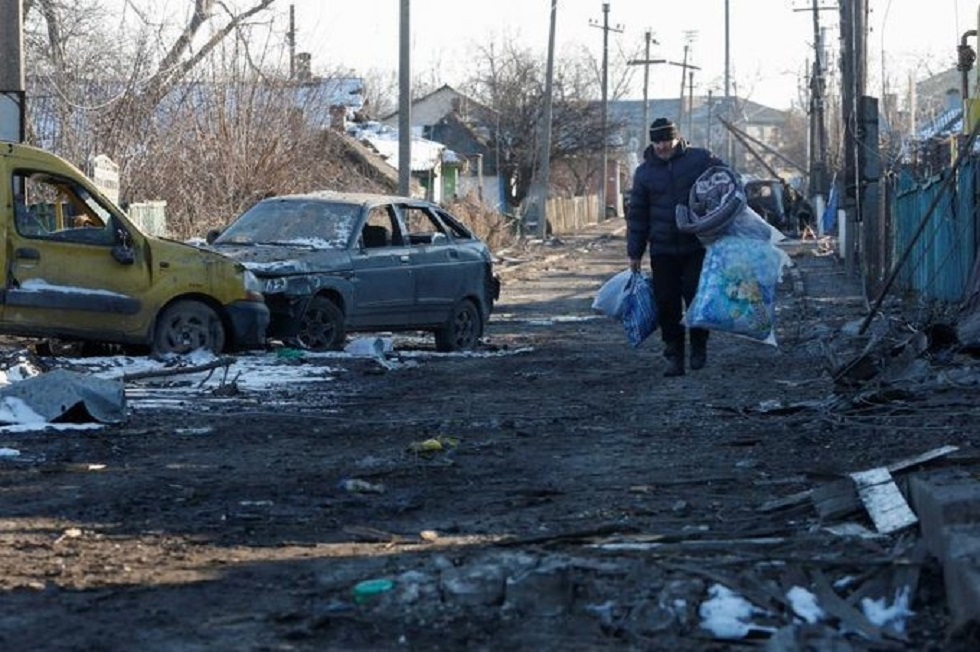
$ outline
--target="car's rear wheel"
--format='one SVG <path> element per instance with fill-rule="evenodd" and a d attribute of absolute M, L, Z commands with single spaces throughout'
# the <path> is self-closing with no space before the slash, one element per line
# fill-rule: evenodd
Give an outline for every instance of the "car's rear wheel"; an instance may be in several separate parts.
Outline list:
<path fill-rule="evenodd" d="M 313 297 L 300 320 L 299 328 L 292 342 L 301 348 L 313 351 L 342 350 L 346 337 L 343 313 L 335 303 L 326 297 Z"/>
<path fill-rule="evenodd" d="M 215 353 L 221 353 L 225 344 L 225 336 L 224 325 L 215 310 L 201 301 L 187 300 L 180 300 L 167 307 L 158 317 L 153 339 L 152 352 L 157 355 L 170 353 L 181 354 L 200 349 L 204 349 Z"/>
<path fill-rule="evenodd" d="M 447 322 L 434 332 L 437 351 L 447 352 L 474 349 L 478 343 L 483 331 L 483 326 L 478 309 L 471 300 L 463 299 L 455 305 Z"/>

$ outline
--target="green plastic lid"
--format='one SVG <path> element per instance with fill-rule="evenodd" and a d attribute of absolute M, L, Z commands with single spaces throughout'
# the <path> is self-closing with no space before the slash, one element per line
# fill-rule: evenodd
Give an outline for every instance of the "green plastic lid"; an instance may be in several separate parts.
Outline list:
<path fill-rule="evenodd" d="M 366 580 L 359 583 L 353 588 L 354 600 L 358 603 L 364 603 L 380 594 L 390 591 L 395 584 L 390 580 L 384 579 L 375 579 L 373 580 Z"/>

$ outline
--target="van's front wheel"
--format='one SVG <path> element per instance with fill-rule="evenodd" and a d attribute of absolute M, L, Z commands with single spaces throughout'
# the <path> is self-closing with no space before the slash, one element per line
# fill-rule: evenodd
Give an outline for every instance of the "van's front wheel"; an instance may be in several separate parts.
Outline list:
<path fill-rule="evenodd" d="M 180 300 L 167 307 L 158 317 L 154 333 L 152 351 L 154 355 L 171 354 L 184 354 L 199 349 L 204 349 L 217 354 L 223 352 L 225 341 L 224 327 L 218 314 L 209 306 L 201 302 L 192 300 Z"/>

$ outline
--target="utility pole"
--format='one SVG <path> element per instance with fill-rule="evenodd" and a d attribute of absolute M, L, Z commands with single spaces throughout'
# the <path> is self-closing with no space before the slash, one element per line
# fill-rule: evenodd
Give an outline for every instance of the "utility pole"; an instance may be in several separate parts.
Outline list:
<path fill-rule="evenodd" d="M 645 48 L 645 58 L 640 60 L 635 59 L 627 61 L 627 65 L 644 65 L 643 104 L 643 123 L 641 131 L 644 134 L 642 144 L 641 151 L 645 149 L 649 143 L 649 127 L 651 122 L 649 114 L 649 66 L 655 64 L 666 63 L 666 59 L 650 59 L 650 49 L 651 43 L 659 45 L 659 42 L 653 39 L 651 31 L 647 30 L 645 34 L 646 45 Z"/>
<path fill-rule="evenodd" d="M 608 36 L 610 31 L 622 33 L 624 28 L 620 25 L 609 27 L 609 3 L 602 3 L 603 19 L 602 26 L 598 25 L 594 20 L 590 20 L 590 26 L 601 27 L 603 34 L 602 82 L 602 134 L 602 177 L 599 187 L 599 220 L 605 220 L 607 208 L 606 192 L 608 181 L 608 44 Z"/>
<path fill-rule="evenodd" d="M 858 227 L 861 221 L 863 191 L 862 178 L 861 134 L 858 123 L 863 117 L 858 105 L 863 102 L 866 76 L 866 49 L 865 34 L 867 5 L 865 0 L 840 0 L 840 15 L 843 50 L 842 116 L 844 123 L 844 173 L 842 202 L 845 212 L 845 231 L 844 252 L 846 274 L 853 274 L 857 251 Z"/>
<path fill-rule="evenodd" d="M 687 56 L 688 46 L 685 46 L 685 53 L 683 62 L 666 61 L 667 64 L 677 66 L 682 68 L 681 81 L 681 85 L 677 118 L 676 122 L 679 128 L 681 128 L 685 112 L 684 107 L 686 92 L 686 87 L 690 76 L 690 85 L 693 89 L 693 74 L 688 71 L 693 71 L 700 70 L 700 67 L 687 62 Z"/>
<path fill-rule="evenodd" d="M 531 195 L 531 205 L 537 209 L 537 235 L 543 239 L 547 236 L 547 226 L 548 222 L 547 203 L 550 187 L 550 163 L 552 132 L 554 59 L 557 9 L 557 0 L 551 0 L 550 23 L 544 104 L 544 108 L 539 146 L 537 176 Z"/>
<path fill-rule="evenodd" d="M 688 121 L 687 130 L 688 138 L 690 138 L 693 131 L 694 92 L 694 84 L 693 82 L 694 74 L 693 70 L 688 72 L 688 104 L 687 117 Z"/>
<path fill-rule="evenodd" d="M 730 11 L 729 0 L 725 0 L 724 10 L 725 20 L 725 60 L 724 83 L 725 106 L 724 111 L 730 121 L 733 117 L 731 91 L 730 66 Z M 734 140 L 731 132 L 726 129 L 726 154 L 725 159 L 729 164 L 734 166 Z"/>
<path fill-rule="evenodd" d="M 827 154 L 827 134 L 825 118 L 825 100 L 826 84 L 823 35 L 820 25 L 819 11 L 836 9 L 836 7 L 819 7 L 819 0 L 812 0 L 812 7 L 808 9 L 798 9 L 793 11 L 811 11 L 813 20 L 814 60 L 809 86 L 810 92 L 810 122 L 809 126 L 810 144 L 809 194 L 818 216 L 822 214 L 828 190 L 826 152 Z"/>
<path fill-rule="evenodd" d="M 709 89 L 707 93 L 707 102 L 708 108 L 706 116 L 706 121 L 705 128 L 706 138 L 705 147 L 713 152 L 712 141 L 713 102 L 714 104 L 713 91 Z"/>
<path fill-rule="evenodd" d="M 700 67 L 686 62 L 687 45 L 685 48 L 684 62 L 677 62 L 664 59 L 650 59 L 649 48 L 651 41 L 651 32 L 646 33 L 647 42 L 645 59 L 635 59 L 627 61 L 627 65 L 643 65 L 645 69 L 644 74 L 644 110 L 643 117 L 644 123 L 643 132 L 645 132 L 643 150 L 649 143 L 649 128 L 650 124 L 648 94 L 649 66 L 657 64 L 667 64 L 682 67 L 682 80 L 680 100 L 680 104 L 683 105 L 685 94 L 685 79 L 688 75 L 688 70 L 700 70 Z M 691 101 L 693 107 L 693 75 L 690 79 L 692 97 Z M 677 123 L 680 125 L 680 115 Z M 659 44 L 656 40 L 651 42 Z"/>
<path fill-rule="evenodd" d="M 684 53 L 681 66 L 682 66 L 681 83 L 678 107 L 677 122 L 679 129 L 682 125 L 682 121 L 684 116 L 684 105 L 685 89 L 687 65 L 687 60 L 689 48 L 689 44 L 684 44 Z"/>
<path fill-rule="evenodd" d="M 287 34 L 287 41 L 289 49 L 289 78 L 291 81 L 295 79 L 295 49 L 296 43 L 295 20 L 295 5 L 291 4 L 289 7 L 289 30 Z"/>
<path fill-rule="evenodd" d="M 0 140 L 23 142 L 25 135 L 25 82 L 23 60 L 23 15 L 22 0 L 0 0 Z"/>
<path fill-rule="evenodd" d="M 401 196 L 410 196 L 411 154 L 411 86 L 410 63 L 410 0 L 400 0 L 399 84 L 399 119 L 398 191 Z"/>

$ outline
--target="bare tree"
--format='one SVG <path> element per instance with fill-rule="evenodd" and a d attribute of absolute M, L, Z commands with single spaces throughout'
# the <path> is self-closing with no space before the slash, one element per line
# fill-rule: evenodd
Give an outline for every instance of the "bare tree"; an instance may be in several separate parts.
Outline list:
<path fill-rule="evenodd" d="M 29 73 L 29 115 L 36 126 L 33 139 L 75 161 L 87 161 L 93 153 L 107 153 L 121 165 L 123 202 L 156 199 L 166 201 L 170 232 L 179 238 L 202 234 L 209 228 L 219 227 L 262 196 L 326 188 L 393 192 L 396 179 L 384 173 L 384 166 L 370 165 L 371 156 L 332 127 L 339 78 L 290 79 L 281 56 L 281 40 L 268 23 L 248 24 L 248 18 L 271 2 L 263 0 L 236 14 L 221 3 L 197 2 L 188 23 L 177 28 L 175 39 L 167 40 L 168 28 L 139 13 L 141 27 L 120 38 L 96 30 L 109 23 L 94 0 L 75 0 L 74 4 L 44 0 L 32 2 L 30 45 L 35 53 Z M 202 35 L 207 12 L 217 7 L 219 25 Z"/>
<path fill-rule="evenodd" d="M 127 8 L 136 14 L 143 27 L 123 36 L 110 32 L 109 12 L 96 0 L 33 0 L 26 4 L 28 42 L 38 86 L 43 88 L 60 110 L 59 120 L 62 125 L 73 125 L 73 116 L 86 121 L 91 128 L 63 131 L 63 137 L 73 133 L 91 133 L 88 155 L 96 148 L 116 158 L 136 143 L 166 97 L 231 34 L 244 35 L 252 19 L 271 6 L 274 0 L 255 0 L 241 8 L 216 0 L 195 0 L 184 25 L 154 25 L 135 2 L 126 2 Z M 249 39 L 238 38 L 246 58 Z M 86 147 L 77 143 L 63 143 L 73 149 Z"/>
<path fill-rule="evenodd" d="M 365 99 L 367 117 L 374 119 L 382 119 L 396 112 L 398 105 L 399 81 L 397 71 L 393 70 L 386 70 L 372 69 L 363 75 L 365 86 Z"/>
<path fill-rule="evenodd" d="M 475 97 L 498 112 L 499 124 L 495 126 L 495 148 L 500 153 L 499 172 L 507 181 L 509 209 L 517 209 L 527 196 L 535 171 L 538 138 L 541 126 L 545 81 L 544 58 L 512 40 L 501 45 L 493 44 L 478 48 L 480 65 L 465 86 Z M 600 95 L 600 89 L 594 74 L 594 63 L 583 50 L 573 57 L 563 57 L 556 61 L 554 74 L 551 160 L 553 166 L 559 163 L 575 168 L 585 182 L 578 190 L 585 191 L 589 181 L 597 182 L 596 170 L 592 159 L 603 146 L 602 112 L 601 102 L 592 99 Z M 617 124 L 609 123 L 606 130 L 611 133 L 617 129 Z"/>

